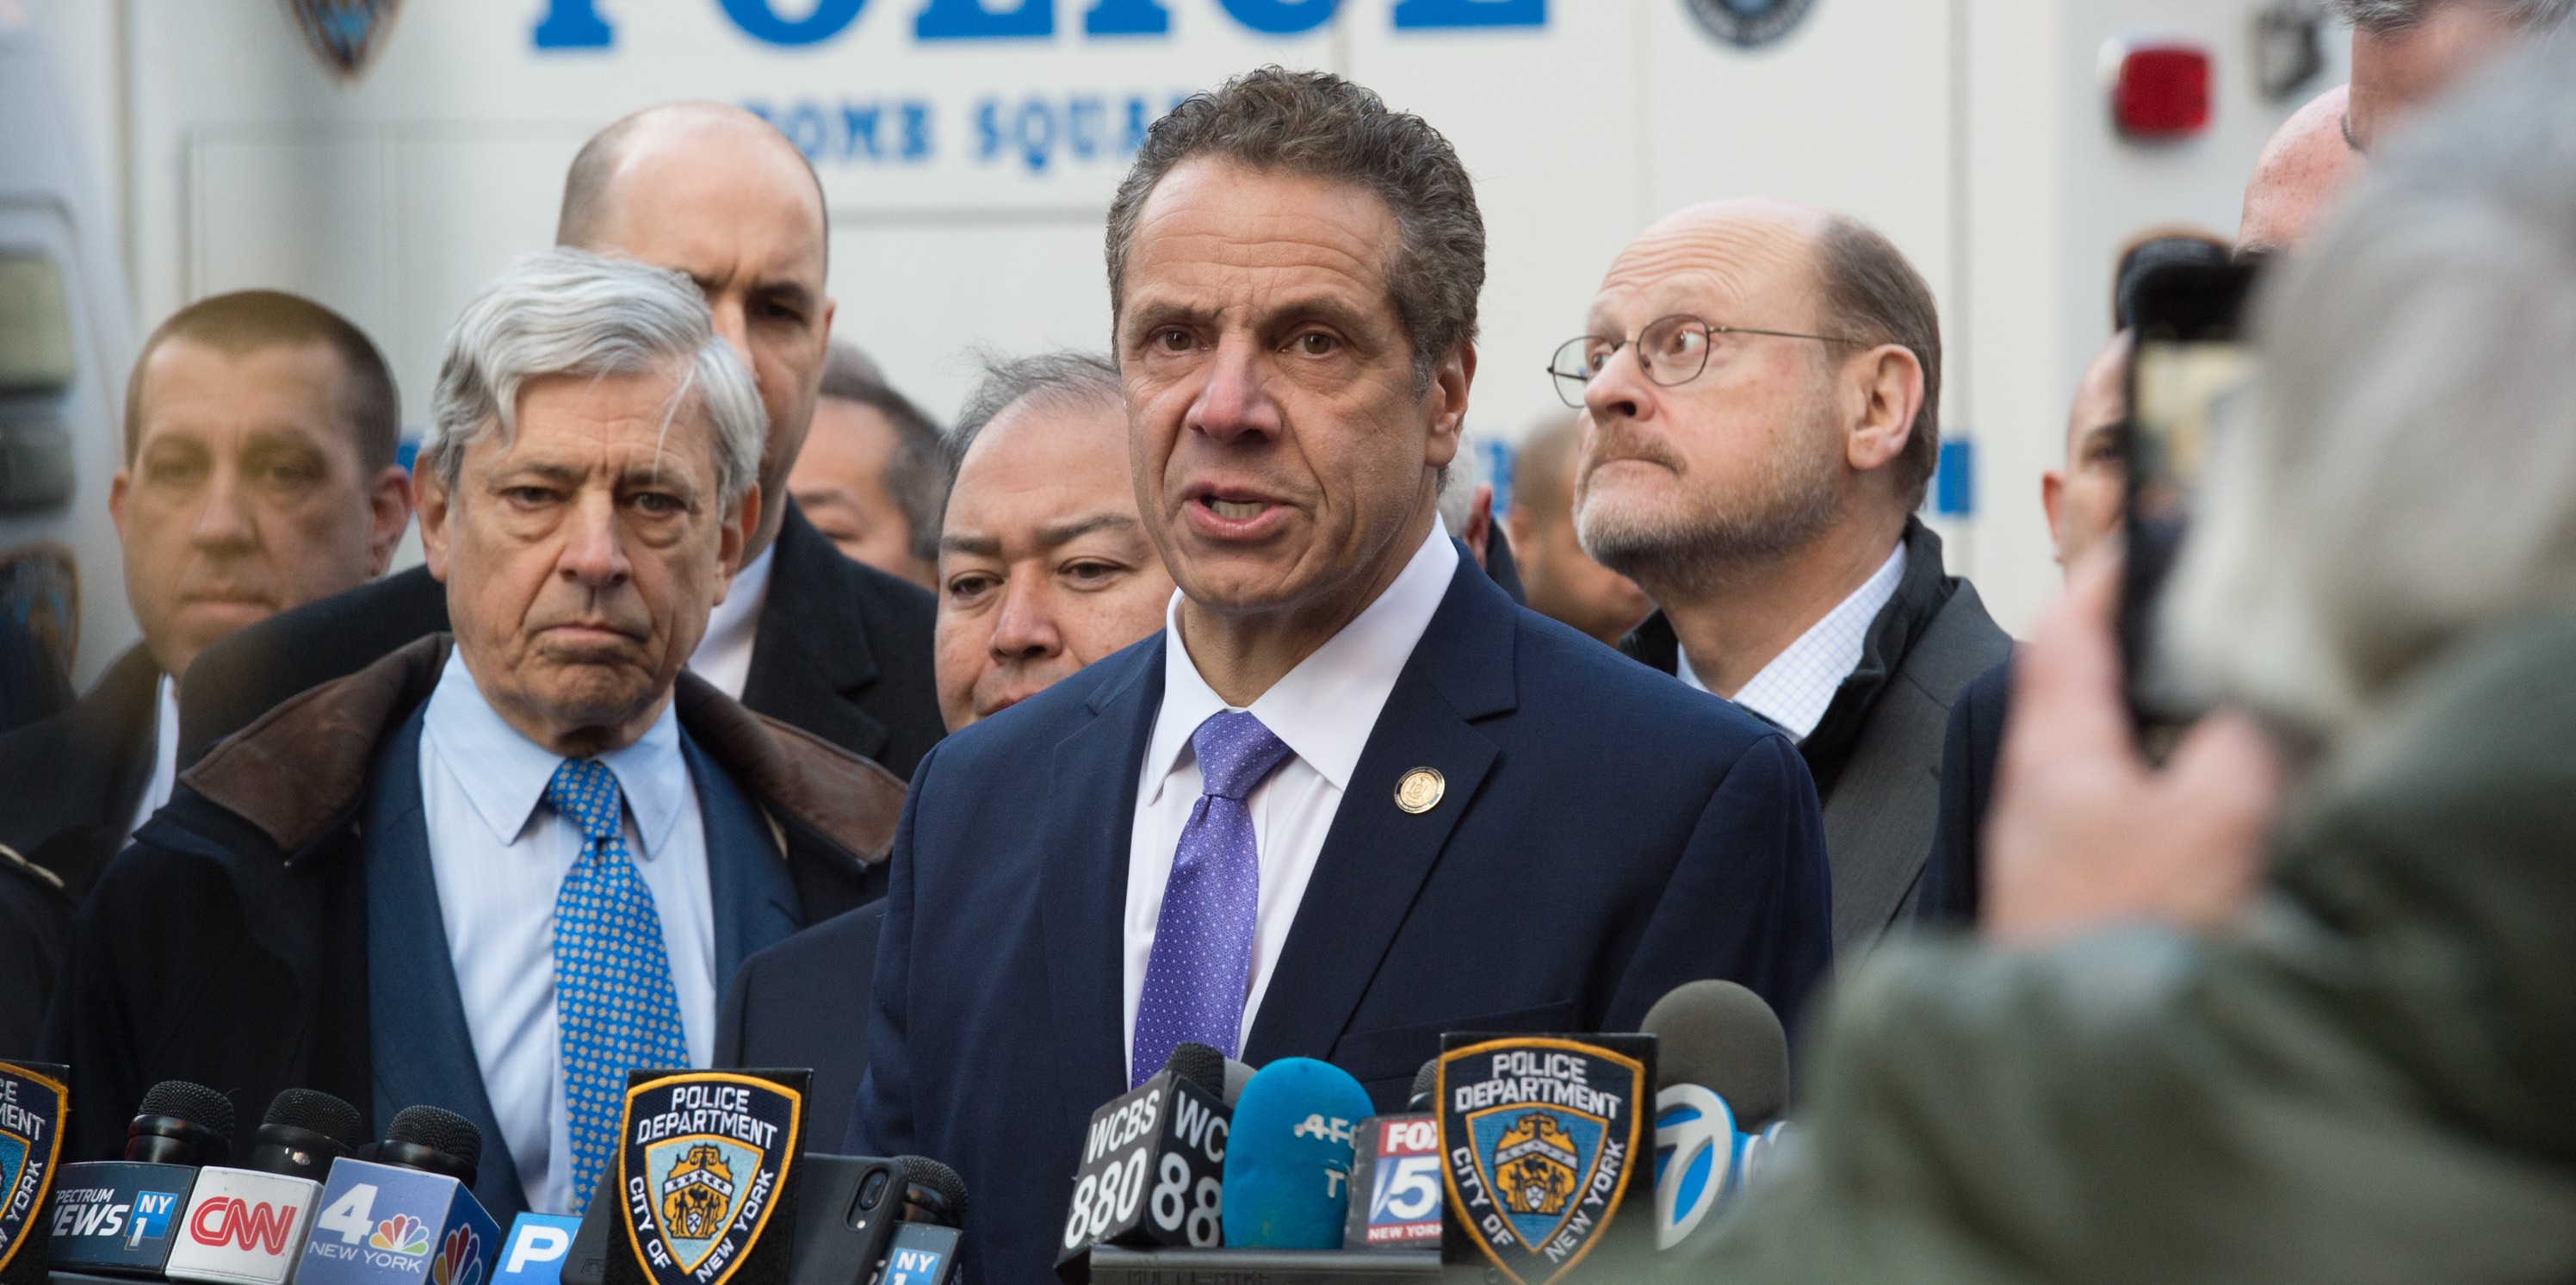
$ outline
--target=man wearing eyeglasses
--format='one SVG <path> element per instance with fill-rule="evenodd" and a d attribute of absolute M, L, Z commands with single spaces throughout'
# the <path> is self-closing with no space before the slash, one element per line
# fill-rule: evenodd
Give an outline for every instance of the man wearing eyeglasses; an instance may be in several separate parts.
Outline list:
<path fill-rule="evenodd" d="M 1647 229 L 1615 259 L 1591 307 L 1587 336 L 1564 344 L 1550 367 L 1561 396 L 1584 413 L 1584 449 L 1576 486 L 1576 531 L 1588 554 L 1636 580 L 1662 608 L 1621 642 L 1629 655 L 1733 701 L 1796 738 L 1823 800 L 1836 958 L 1853 959 L 1913 909 L 1938 812 L 1938 776 L 1947 712 L 1958 691 L 2011 650 L 1970 585 L 1944 571 L 1939 538 L 1914 518 L 1936 466 L 1940 350 L 1937 311 L 1928 285 L 1889 240 L 1850 217 L 1771 201 L 1730 201 L 1688 208 Z"/>

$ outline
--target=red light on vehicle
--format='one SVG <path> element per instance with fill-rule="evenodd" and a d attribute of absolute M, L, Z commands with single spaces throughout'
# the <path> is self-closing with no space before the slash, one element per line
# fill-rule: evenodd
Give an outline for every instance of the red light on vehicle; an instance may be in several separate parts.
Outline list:
<path fill-rule="evenodd" d="M 2126 137 L 2143 140 L 2174 140 L 2198 134 L 2208 126 L 2210 115 L 2211 59 L 2207 49 L 2185 42 L 2157 42 L 2120 46 L 2109 86 L 2113 124 Z"/>

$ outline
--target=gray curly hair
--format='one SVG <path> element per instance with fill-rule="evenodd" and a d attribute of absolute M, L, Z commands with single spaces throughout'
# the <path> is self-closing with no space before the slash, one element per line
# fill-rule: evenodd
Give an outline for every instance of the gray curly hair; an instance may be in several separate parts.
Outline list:
<path fill-rule="evenodd" d="M 2485 3 L 2531 31 L 2558 27 L 2576 8 L 2576 0 L 2333 0 L 2333 8 L 2356 28 L 2376 32 L 2400 31 L 2419 24 L 2434 10 L 2447 4 L 2466 2 Z"/>
<path fill-rule="evenodd" d="M 546 377 L 674 372 L 678 381 L 665 417 L 665 429 L 687 409 L 698 408 L 709 422 L 722 511 L 732 515 L 756 482 L 768 425 L 755 383 L 738 355 L 714 330 L 712 313 L 697 285 L 681 273 L 578 249 L 559 247 L 520 258 L 464 308 L 449 333 L 432 403 L 432 420 L 417 467 L 433 470 L 452 494 L 459 482 L 464 453 L 473 440 L 492 432 L 506 445 L 515 434 L 518 395 L 528 381 Z"/>

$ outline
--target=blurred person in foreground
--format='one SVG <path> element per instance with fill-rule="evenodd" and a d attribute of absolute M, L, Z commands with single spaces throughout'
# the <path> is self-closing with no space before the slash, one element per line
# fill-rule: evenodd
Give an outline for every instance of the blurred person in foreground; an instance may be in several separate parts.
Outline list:
<path fill-rule="evenodd" d="M 1154 124 L 1109 207 L 1108 278 L 1138 512 L 1177 588 L 1157 633 L 944 740 L 917 772 L 894 854 L 857 1121 L 845 1146 L 857 1154 L 930 1154 L 955 1167 L 973 1193 L 959 1261 L 982 1281 L 1043 1281 L 1058 1254 L 1088 1113 L 1159 1071 L 1179 1041 L 1202 1042 L 1257 1066 L 1291 1055 L 1328 1059 L 1359 1080 L 1381 1110 L 1400 1106 L 1443 1030 L 1632 1030 L 1651 1002 L 1682 981 L 1723 976 L 1763 994 L 1790 1020 L 1827 961 L 1826 878 L 1813 790 L 1786 738 L 1720 701 L 1689 693 L 1510 601 L 1441 526 L 1435 506 L 1467 412 L 1486 238 L 1469 176 L 1430 124 L 1338 76 L 1268 67 L 1186 100 Z"/>
<path fill-rule="evenodd" d="M 1783 202 L 1741 199 L 1686 208 L 1645 230 L 1613 262 L 1589 311 L 1589 335 L 1564 344 L 1552 364 L 1560 396 L 1581 408 L 1586 426 L 1575 495 L 1576 526 L 1586 553 L 1640 584 L 1661 607 L 1620 644 L 1633 658 L 1737 704 L 1795 738 L 1824 803 L 1836 958 L 1853 959 L 1914 911 L 1938 810 L 1937 772 L 1946 717 L 1957 691 L 2009 654 L 2010 640 L 1988 615 L 1972 585 L 1945 572 L 1940 539 L 1915 517 L 1936 468 L 1941 360 L 1940 326 L 1929 286 L 1887 238 L 1850 217 Z"/>
<path fill-rule="evenodd" d="M 1805 1159 L 1674 1264 L 1673 1279 L 1748 1281 L 2546 1282 L 2576 1278 L 2576 901 L 2576 684 L 2576 305 L 2576 49 L 2535 49 L 2393 146 L 2303 258 L 2282 265 L 2257 306 L 2266 372 L 2248 410 L 2221 438 L 2169 606 L 2167 646 L 2245 714 L 2211 715 L 2156 773 L 2134 751 L 2110 617 L 2118 570 L 2103 557 L 2080 567 L 2022 664 L 1990 843 L 1985 941 L 1907 942 L 1844 976 L 1805 1065 Z M 2308 765 L 2284 808 L 2277 742 Z"/>
<path fill-rule="evenodd" d="M 828 214 L 817 178 L 800 151 L 764 119 L 729 105 L 684 101 L 641 110 L 608 126 L 586 143 L 567 170 L 556 243 L 622 256 L 687 274 L 706 296 L 718 331 L 753 373 L 768 420 L 760 470 L 762 511 L 734 588 L 713 616 L 689 666 L 728 696 L 905 775 L 941 734 L 930 653 L 935 603 L 926 589 L 842 556 L 790 499 L 788 477 L 814 416 L 836 304 L 827 295 Z M 182 764 L 299 691 L 357 670 L 414 639 L 448 627 L 446 596 L 426 570 L 414 569 L 243 632 L 214 650 L 181 692 Z"/>
<path fill-rule="evenodd" d="M 825 366 L 810 430 L 787 478 L 788 491 L 805 517 L 847 557 L 936 591 L 939 519 L 950 471 L 940 428 L 915 404 L 891 387 L 873 361 L 848 342 L 834 341 Z"/>
<path fill-rule="evenodd" d="M 0 887 L 22 922 L 0 949 L 0 1050 L 31 1051 L 73 914 L 130 835 L 171 797 L 176 775 L 178 706 L 175 681 L 215 639 L 286 609 L 351 588 L 384 572 L 412 515 L 411 478 L 395 464 L 399 409 L 393 380 L 379 351 L 356 327 L 320 304 L 276 291 L 245 291 L 206 298 L 177 311 L 147 338 L 131 374 L 126 398 L 125 465 L 110 481 L 108 501 L 120 538 L 126 595 L 143 635 L 73 707 L 0 737 L 0 862 L 14 872 Z"/>
<path fill-rule="evenodd" d="M 1125 402 L 1118 368 L 1104 355 L 1062 351 L 988 361 L 949 443 L 958 460 L 940 535 L 939 682 L 951 732 L 996 714 L 1161 628 L 1174 586 L 1140 518 L 1127 460 Z M 717 1065 L 814 1067 L 809 1126 L 817 1138 L 841 1139 L 866 1065 L 867 1011 L 885 908 L 881 900 L 822 923 L 748 959 L 729 988 L 719 1019 Z"/>
<path fill-rule="evenodd" d="M 475 1194 L 493 1214 L 581 1212 L 613 1152 L 628 1068 L 708 1065 L 717 997 L 741 956 L 872 898 L 904 789 L 881 767 L 743 707 L 685 667 L 759 526 L 758 472 L 765 420 L 753 381 L 687 277 L 630 261 L 558 249 L 519 261 L 464 310 L 449 335 L 419 474 L 423 544 L 455 625 L 303 695 L 200 761 L 106 876 L 82 918 L 47 1041 L 72 1065 L 77 1158 L 107 1158 L 148 1086 L 170 1077 L 224 1087 L 246 1119 L 289 1085 L 329 1091 L 385 1124 L 394 1109 L 424 1102 L 464 1115 L 484 1138 Z"/>
<path fill-rule="evenodd" d="M 1516 557 L 1530 608 L 1613 646 L 1652 612 L 1654 606 L 1635 582 L 1600 565 L 1581 549 L 1573 521 L 1572 497 L 1580 453 L 1580 421 L 1575 415 L 1552 416 L 1524 438 L 1514 458 L 1511 500 L 1504 526 Z"/>

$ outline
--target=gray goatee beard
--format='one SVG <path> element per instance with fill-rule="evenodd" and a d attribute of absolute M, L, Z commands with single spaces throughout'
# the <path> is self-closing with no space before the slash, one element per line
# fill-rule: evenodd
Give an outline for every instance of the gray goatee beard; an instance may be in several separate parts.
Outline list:
<path fill-rule="evenodd" d="M 1738 498 L 1708 500 L 1696 511 L 1641 512 L 1618 497 L 1587 489 L 1575 513 L 1579 544 L 1595 561 L 1636 581 L 1658 603 L 1704 597 L 1765 569 L 1816 538 L 1833 524 L 1839 505 L 1837 478 L 1828 461 L 1793 449 L 1775 450 Z"/>

